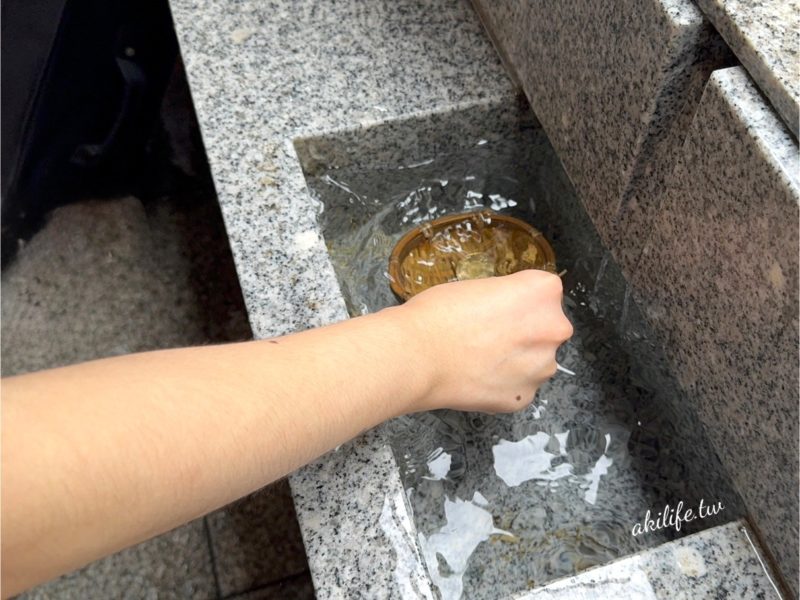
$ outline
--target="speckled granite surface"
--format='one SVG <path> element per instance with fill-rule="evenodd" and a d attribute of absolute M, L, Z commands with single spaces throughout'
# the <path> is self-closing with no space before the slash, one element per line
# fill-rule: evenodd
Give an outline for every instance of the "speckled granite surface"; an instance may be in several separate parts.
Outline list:
<path fill-rule="evenodd" d="M 731 474 L 750 511 L 797 593 L 798 570 L 798 397 L 797 380 L 798 334 L 797 312 L 798 300 L 798 146 L 741 67 L 714 72 L 684 146 L 682 158 L 667 186 L 669 191 L 632 283 L 640 291 L 639 304 L 647 309 L 651 322 L 661 332 L 684 388 L 690 391 L 711 438 Z"/>
<path fill-rule="evenodd" d="M 198 116 L 254 334 L 262 338 L 346 318 L 345 307 L 316 224 L 317 207 L 308 196 L 300 165 L 314 159 L 315 145 L 293 140 L 322 138 L 326 132 L 348 130 L 354 137 L 379 123 L 482 106 L 489 108 L 515 104 L 515 90 L 469 7 L 459 2 L 425 3 L 407 0 L 401 2 L 343 3 L 170 0 Z M 291 483 L 318 598 L 357 598 L 436 597 L 420 557 L 403 487 L 383 428 L 378 428 L 293 474 Z M 465 128 L 476 131 L 482 122 L 468 116 Z M 404 144 L 426 143 L 426 135 L 419 135 Z M 329 160 L 323 143 L 322 161 Z"/>
<path fill-rule="evenodd" d="M 332 270 L 321 257 L 325 246 L 316 231 L 314 211 L 308 210 L 305 184 L 291 142 L 292 138 L 345 128 L 356 128 L 418 113 L 439 111 L 513 94 L 512 85 L 469 6 L 461 2 L 428 3 L 417 1 L 355 3 L 286 2 L 171 0 L 172 13 L 202 133 L 254 334 L 261 338 L 345 318 Z"/>
<path fill-rule="evenodd" d="M 698 5 L 731 47 L 757 85 L 770 101 L 794 134 L 798 136 L 798 104 L 800 100 L 800 2 L 795 0 L 696 0 Z"/>
<path fill-rule="evenodd" d="M 755 600 L 778 599 L 782 597 L 765 567 L 764 560 L 753 544 L 753 534 L 744 522 L 738 521 L 707 530 L 639 554 L 549 585 L 539 590 L 514 596 L 514 600 L 586 600 L 600 598 L 635 598 L 639 600 L 713 600 L 723 598 L 742 600 Z"/>
<path fill-rule="evenodd" d="M 691 0 L 627 0 L 612 3 L 571 0 L 559 2 L 506 0 L 496 1 L 474 0 L 484 22 L 523 86 L 533 109 L 545 129 L 603 239 L 613 251 L 624 272 L 632 270 L 648 232 L 650 218 L 657 212 L 658 191 L 674 163 L 674 157 L 710 71 L 729 60 L 718 38 Z M 618 214 L 631 205 L 639 218 L 618 224 Z"/>
<path fill-rule="evenodd" d="M 468 4 L 457 2 L 426 3 L 418 1 L 356 3 L 280 2 L 171 0 L 172 11 L 192 94 L 254 335 L 263 338 L 346 318 L 345 308 L 316 223 L 316 208 L 309 197 L 292 140 L 341 129 L 359 130 L 373 124 L 414 115 L 448 111 L 474 104 L 515 105 L 516 91 Z M 432 597 L 422 566 L 416 559 L 410 520 L 403 508 L 404 493 L 391 452 L 374 432 L 296 473 L 290 480 L 319 598 L 384 597 L 410 589 Z"/>
<path fill-rule="evenodd" d="M 650 508 L 680 501 L 697 507 L 701 498 L 722 502 L 726 508 L 716 521 L 700 520 L 681 530 L 688 533 L 736 519 L 745 513 L 691 409 L 669 373 L 614 261 L 603 247 L 541 128 L 529 126 L 505 133 L 499 140 L 453 153 L 444 148 L 435 158 L 408 169 L 355 166 L 327 170 L 308 179 L 310 191 L 325 204 L 319 220 L 351 315 L 396 304 L 381 275 L 390 251 L 410 222 L 434 209 L 437 216 L 483 199 L 504 198 L 517 207 L 495 209 L 536 225 L 551 243 L 564 274 L 565 306 L 576 333 L 561 349 L 558 361 L 575 374 L 559 374 L 541 387 L 534 406 L 514 414 L 491 417 L 447 411 L 402 417 L 386 424 L 428 568 L 445 599 L 496 600 L 654 546 L 674 538 L 672 529 L 631 536 L 631 525 Z M 475 546 L 467 542 L 482 531 L 475 523 L 491 523 L 512 538 L 493 537 Z M 372 143 L 364 151 L 381 164 L 386 153 Z M 481 122 L 487 139 L 495 128 L 488 117 Z M 392 143 L 393 127 L 383 149 L 397 153 L 397 142 Z M 328 135 L 328 147 L 353 144 Z M 432 465 L 433 456 L 444 458 L 444 471 Z M 459 515 L 470 512 L 472 519 L 460 520 Z M 553 454 L 539 454 L 541 446 Z"/>

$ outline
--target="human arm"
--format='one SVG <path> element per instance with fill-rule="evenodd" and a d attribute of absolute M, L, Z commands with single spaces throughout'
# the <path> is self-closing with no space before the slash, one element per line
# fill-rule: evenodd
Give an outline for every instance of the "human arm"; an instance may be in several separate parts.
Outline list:
<path fill-rule="evenodd" d="M 4 380 L 2 413 L 2 580 L 4 597 L 122 548 L 168 530 L 256 490 L 380 422 L 400 414 L 443 407 L 500 412 L 522 408 L 530 402 L 539 384 L 555 371 L 555 350 L 572 332 L 561 310 L 561 282 L 552 275 L 529 271 L 507 277 L 450 284 L 431 289 L 399 307 L 325 327 L 270 340 L 137 354 L 106 359 Z"/>

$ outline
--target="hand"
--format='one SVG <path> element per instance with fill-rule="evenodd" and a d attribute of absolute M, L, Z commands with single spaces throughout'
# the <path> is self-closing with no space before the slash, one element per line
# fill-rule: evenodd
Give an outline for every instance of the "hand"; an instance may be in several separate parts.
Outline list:
<path fill-rule="evenodd" d="M 527 270 L 507 276 L 449 283 L 430 288 L 394 310 L 406 319 L 411 337 L 410 343 L 420 361 L 419 369 L 430 376 L 429 392 L 412 411 L 446 408 L 494 413 L 520 410 L 530 404 L 539 386 L 557 372 L 556 351 L 561 344 L 571 337 L 574 329 L 562 311 L 562 284 L 560 278 L 544 271 Z"/>

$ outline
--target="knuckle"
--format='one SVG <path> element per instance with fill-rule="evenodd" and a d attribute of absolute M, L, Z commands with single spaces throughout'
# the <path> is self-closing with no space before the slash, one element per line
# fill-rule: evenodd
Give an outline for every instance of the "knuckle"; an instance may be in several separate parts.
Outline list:
<path fill-rule="evenodd" d="M 563 292 L 563 281 L 558 275 L 551 273 L 542 271 L 546 276 L 545 280 L 549 288 L 553 291 L 559 293 L 559 294 Z"/>
<path fill-rule="evenodd" d="M 551 280 L 556 286 L 559 290 L 563 290 L 563 280 L 561 276 L 555 273 L 548 273 L 550 276 Z"/>
<path fill-rule="evenodd" d="M 560 341 L 565 341 L 571 338 L 574 333 L 574 328 L 572 324 L 566 316 L 562 316 L 559 325 L 559 330 L 558 332 Z"/>
<path fill-rule="evenodd" d="M 555 343 L 559 345 L 570 339 L 574 333 L 574 327 L 567 317 L 560 311 L 556 314 L 551 313 L 543 324 L 540 316 L 539 324 L 543 342 Z"/>
<path fill-rule="evenodd" d="M 556 286 L 561 288 L 561 278 L 554 274 L 540 269 L 529 268 L 531 269 L 525 269 L 519 272 L 520 277 L 530 280 L 530 281 L 544 285 Z"/>
<path fill-rule="evenodd" d="M 535 286 L 540 276 L 541 272 L 534 269 L 525 269 L 518 272 L 513 275 L 513 276 L 518 278 L 519 283 L 527 287 L 531 286 Z"/>
<path fill-rule="evenodd" d="M 532 381 L 537 387 L 555 375 L 557 371 L 557 363 L 555 359 L 555 352 L 553 352 L 553 359 L 542 365 L 538 368 L 535 374 L 533 374 Z"/>
<path fill-rule="evenodd" d="M 556 362 L 555 357 L 552 362 L 548 365 L 547 372 L 547 376 L 548 378 L 552 377 L 557 373 L 558 369 L 557 360 Z"/>
<path fill-rule="evenodd" d="M 525 273 L 525 277 L 532 279 L 541 278 L 543 271 L 533 268 L 529 268 L 524 270 L 521 272 Z"/>
<path fill-rule="evenodd" d="M 563 283 L 560 277 L 546 271 L 535 269 L 527 269 L 517 273 L 520 277 L 519 282 L 523 284 L 528 293 L 536 302 L 544 302 L 548 304 L 556 298 L 560 299 L 563 294 Z"/>
<path fill-rule="evenodd" d="M 562 290 L 562 282 L 560 277 L 550 272 L 538 269 L 530 269 L 525 271 L 525 272 L 529 273 L 530 280 L 542 288 L 548 290 Z"/>

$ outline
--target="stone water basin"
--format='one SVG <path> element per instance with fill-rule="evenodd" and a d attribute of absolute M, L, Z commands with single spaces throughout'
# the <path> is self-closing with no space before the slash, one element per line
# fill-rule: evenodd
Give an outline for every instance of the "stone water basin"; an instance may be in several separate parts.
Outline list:
<path fill-rule="evenodd" d="M 558 353 L 563 370 L 540 390 L 532 406 L 519 414 L 496 416 L 443 411 L 401 417 L 385 426 L 415 528 L 418 551 L 441 598 L 503 598 L 743 516 L 742 504 L 663 358 L 659 345 L 632 299 L 631 289 L 601 242 L 537 120 L 525 108 L 501 107 L 478 119 L 452 115 L 294 141 L 311 194 L 318 202 L 318 219 L 350 316 L 373 312 L 397 302 L 390 289 L 387 271 L 389 256 L 396 242 L 412 227 L 446 215 L 487 209 L 524 220 L 543 233 L 553 248 L 564 273 L 565 309 L 575 327 L 575 335 Z M 676 526 L 675 509 L 701 511 L 704 515 Z"/>

